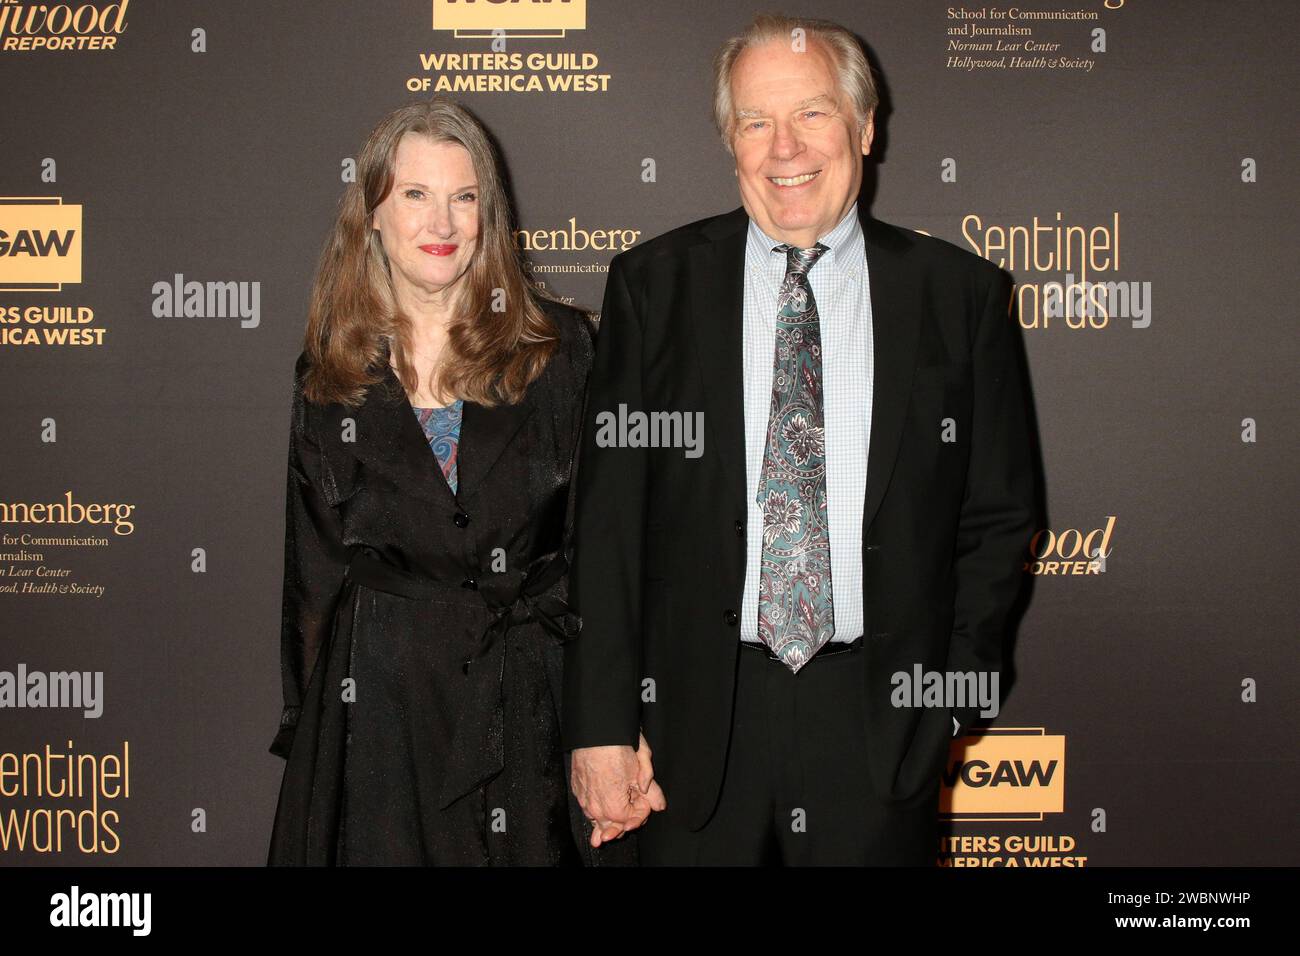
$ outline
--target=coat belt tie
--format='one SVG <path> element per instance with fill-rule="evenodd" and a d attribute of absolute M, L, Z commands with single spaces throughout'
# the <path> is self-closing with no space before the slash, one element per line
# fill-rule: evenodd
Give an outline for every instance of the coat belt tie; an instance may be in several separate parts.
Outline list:
<path fill-rule="evenodd" d="M 560 643 L 575 637 L 581 628 L 581 621 L 565 601 L 552 592 L 569 568 L 562 552 L 552 552 L 540 556 L 523 569 L 482 576 L 475 591 L 400 569 L 365 550 L 355 549 L 350 559 L 346 575 L 359 585 L 411 598 L 486 605 L 493 616 L 468 662 L 466 698 L 457 722 L 439 801 L 442 809 L 471 792 L 504 770 L 504 674 L 508 631 L 520 625 L 536 621 Z"/>

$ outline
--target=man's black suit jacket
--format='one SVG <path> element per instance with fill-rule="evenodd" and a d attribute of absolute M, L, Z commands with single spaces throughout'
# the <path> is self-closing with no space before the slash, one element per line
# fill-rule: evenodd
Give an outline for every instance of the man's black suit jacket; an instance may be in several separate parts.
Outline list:
<path fill-rule="evenodd" d="M 685 225 L 614 257 L 610 264 L 580 450 L 572 600 L 584 623 L 580 636 L 566 646 L 562 729 L 565 748 L 636 743 L 643 730 L 664 795 L 692 830 L 704 826 L 717 803 L 728 745 L 740 638 L 738 623 L 746 562 L 746 489 L 742 379 L 743 274 L 748 215 L 741 209 Z M 1032 530 L 1034 495 L 1027 400 L 1015 322 L 1008 314 L 1012 280 L 992 263 L 955 245 L 873 219 L 859 202 L 873 310 L 874 391 L 863 521 L 865 729 L 874 791 L 884 801 L 903 802 L 931 797 L 953 734 L 952 715 L 965 728 L 979 708 L 897 708 L 891 705 L 891 675 L 899 671 L 991 671 L 1000 669 L 1004 626 L 1021 580 L 1021 564 Z M 637 410 L 704 412 L 704 453 L 691 459 L 679 448 L 603 447 L 596 439 L 599 413 Z"/>

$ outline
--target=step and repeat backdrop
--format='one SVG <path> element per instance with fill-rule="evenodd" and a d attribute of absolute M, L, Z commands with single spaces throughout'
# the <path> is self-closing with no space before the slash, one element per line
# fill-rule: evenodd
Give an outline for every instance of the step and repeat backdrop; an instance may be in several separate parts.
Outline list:
<path fill-rule="evenodd" d="M 511 181 L 521 246 L 536 277 L 565 300 L 599 310 L 610 257 L 673 227 L 740 205 L 731 164 L 711 125 L 711 55 L 765 6 L 745 0 L 373 0 L 130 0 L 41 4 L 0 1 L 0 865 L 262 864 L 284 763 L 267 751 L 281 713 L 279 647 L 285 473 L 291 387 L 317 255 L 366 134 L 389 109 L 442 92 L 472 109 L 497 137 Z M 859 34 L 879 75 L 882 97 L 862 200 L 883 220 L 941 237 L 996 262 L 1016 278 L 1017 320 L 1030 367 L 1045 495 L 1044 521 L 1023 554 L 1029 593 L 994 720 L 953 745 L 940 801 L 945 824 L 935 863 L 948 866 L 1247 865 L 1297 862 L 1297 590 L 1288 557 L 1296 538 L 1297 225 L 1295 4 L 1068 0 L 957 4 L 933 0 L 790 2 L 783 12 L 832 18 Z"/>

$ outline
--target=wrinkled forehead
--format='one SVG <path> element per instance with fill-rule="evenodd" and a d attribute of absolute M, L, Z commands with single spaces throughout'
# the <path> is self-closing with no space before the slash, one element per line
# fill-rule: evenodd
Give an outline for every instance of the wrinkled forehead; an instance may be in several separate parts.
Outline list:
<path fill-rule="evenodd" d="M 810 42 L 801 53 L 778 41 L 771 42 L 747 50 L 738 57 L 731 74 L 731 95 L 734 113 L 737 117 L 758 113 L 791 112 L 817 105 L 834 109 L 842 97 L 833 58 L 819 44 Z"/>
<path fill-rule="evenodd" d="M 407 132 L 400 139 L 394 151 L 393 164 L 395 176 L 416 175 L 463 179 L 474 172 L 473 158 L 468 149 L 458 142 L 436 139 L 420 132 Z"/>

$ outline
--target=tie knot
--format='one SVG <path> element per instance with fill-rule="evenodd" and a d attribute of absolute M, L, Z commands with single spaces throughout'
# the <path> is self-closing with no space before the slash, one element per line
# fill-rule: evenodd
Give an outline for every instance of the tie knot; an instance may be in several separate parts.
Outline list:
<path fill-rule="evenodd" d="M 785 244 L 778 245 L 772 250 L 786 253 L 787 259 L 787 276 L 792 274 L 805 275 L 823 253 L 828 252 L 828 246 L 818 242 L 813 248 L 800 248 Z"/>

